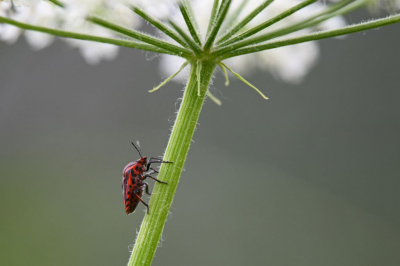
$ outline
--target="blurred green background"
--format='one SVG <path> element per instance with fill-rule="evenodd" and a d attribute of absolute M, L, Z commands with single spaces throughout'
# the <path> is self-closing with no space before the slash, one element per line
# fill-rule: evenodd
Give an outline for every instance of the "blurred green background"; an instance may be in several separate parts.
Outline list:
<path fill-rule="evenodd" d="M 171 212 L 153 265 L 350 265 L 400 265 L 400 89 L 400 37 L 400 24 L 349 36 L 344 40 L 322 40 L 320 61 L 302 83 L 296 86 L 274 80 L 268 73 L 258 72 L 247 78 L 271 98 L 267 102 L 251 89 L 233 78 L 230 86 L 226 88 L 221 73 L 217 73 L 213 86 L 214 92 L 223 102 L 221 108 L 209 100 L 205 104 Z M 77 52 L 59 41 L 49 48 L 34 53 L 22 39 L 13 47 L 0 42 L 0 217 L 0 265 L 125 265 L 144 214 L 145 207 L 140 205 L 136 214 L 126 216 L 122 202 L 121 177 L 123 166 L 139 157 L 129 142 L 139 139 L 144 153 L 149 156 L 163 155 L 184 84 L 171 83 L 153 95 L 146 92 L 162 80 L 158 72 L 159 59 L 151 53 L 122 49 L 117 60 L 90 67 Z M 369 15 L 349 16 L 350 22 Z"/>

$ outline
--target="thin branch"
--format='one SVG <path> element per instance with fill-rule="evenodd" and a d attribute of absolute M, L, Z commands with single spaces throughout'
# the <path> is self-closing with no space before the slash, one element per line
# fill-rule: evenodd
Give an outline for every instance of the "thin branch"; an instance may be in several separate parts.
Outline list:
<path fill-rule="evenodd" d="M 262 92 L 249 82 L 245 79 L 239 74 L 236 72 L 235 72 L 228 67 L 228 66 L 221 62 L 220 64 L 224 67 L 234 75 L 247 85 L 254 89 L 257 92 L 266 100 L 268 100 L 268 96 L 267 98 Z"/>
<path fill-rule="evenodd" d="M 228 39 L 243 28 L 244 27 L 255 17 L 273 2 L 275 0 L 267 0 L 264 2 L 255 9 L 247 16 L 241 21 L 233 28 L 221 37 L 217 42 L 217 44 L 219 44 L 227 40 Z"/>
<path fill-rule="evenodd" d="M 242 1 L 234 10 L 230 12 L 229 16 L 227 16 L 222 25 L 220 30 L 222 35 L 223 32 L 227 32 L 232 26 L 233 25 L 237 23 L 241 13 L 243 12 L 245 8 L 249 1 L 250 0 L 242 0 Z M 216 44 L 219 42 L 215 42 Z"/>
<path fill-rule="evenodd" d="M 183 16 L 190 33 L 195 42 L 199 45 L 201 45 L 201 43 L 196 31 L 192 23 L 191 18 L 188 13 L 186 9 L 186 6 L 182 3 L 179 5 L 180 9 L 180 10 Z"/>
<path fill-rule="evenodd" d="M 109 38 L 77 33 L 65 31 L 49 28 L 27 24 L 6 18 L 0 16 L 0 23 L 6 23 L 18 27 L 22 29 L 36 31 L 46 33 L 57 36 L 62 37 L 97 42 L 111 44 L 131 48 L 143 50 L 160 53 L 182 56 L 182 55 L 173 52 L 151 45 L 144 43 L 137 42 L 118 39 Z"/>
<path fill-rule="evenodd" d="M 280 14 L 261 24 L 233 38 L 226 41 L 219 46 L 223 47 L 229 45 L 233 43 L 235 43 L 232 45 L 237 45 L 239 46 L 235 49 L 242 47 L 241 44 L 240 40 L 243 40 L 255 34 L 276 23 L 289 16 L 303 8 L 312 4 L 318 0 L 307 0 L 285 11 Z M 225 48 L 220 48 L 221 50 Z"/>
<path fill-rule="evenodd" d="M 191 0 L 181 0 L 180 9 L 183 16 L 193 38 L 196 42 L 198 44 L 201 46 L 201 43 L 200 30 L 196 20 L 196 18 L 194 14 L 193 9 L 191 2 Z M 191 25 L 189 28 L 189 24 Z"/>
<path fill-rule="evenodd" d="M 167 83 L 173 78 L 177 75 L 187 66 L 189 62 L 187 60 L 180 68 L 179 70 L 166 79 L 160 84 L 156 87 L 149 91 L 151 93 L 159 89 Z"/>
<path fill-rule="evenodd" d="M 209 88 L 206 93 L 207 96 L 215 103 L 220 106 L 222 105 L 221 101 L 212 94 L 209 90 Z"/>
<path fill-rule="evenodd" d="M 184 30 L 177 25 L 177 24 L 170 20 L 169 21 L 169 22 L 172 26 L 184 40 L 187 44 L 196 54 L 200 54 L 201 53 L 201 49 L 199 45 L 191 38 L 186 34 Z"/>
<path fill-rule="evenodd" d="M 152 25 L 157 28 L 168 36 L 170 37 L 183 46 L 189 48 L 189 45 L 178 35 L 166 25 L 157 19 L 153 17 L 143 10 L 136 6 L 131 6 L 132 10 L 141 17 Z"/>
<path fill-rule="evenodd" d="M 56 5 L 63 8 L 66 6 L 64 4 L 57 0 L 49 0 L 47 1 L 51 2 Z"/>
<path fill-rule="evenodd" d="M 375 20 L 345 27 L 339 29 L 324 31 L 317 32 L 301 36 L 277 41 L 273 42 L 269 42 L 261 45 L 256 45 L 230 52 L 222 56 L 222 59 L 225 59 L 237 56 L 276 48 L 290 45 L 323 39 L 327 38 L 334 37 L 367 30 L 384 26 L 400 22 L 400 14 L 389 16 L 390 17 Z"/>
<path fill-rule="evenodd" d="M 209 36 L 211 32 L 211 31 L 214 26 L 216 22 L 218 12 L 219 4 L 219 0 L 214 0 L 214 1 L 210 17 L 207 31 L 206 36 Z"/>
<path fill-rule="evenodd" d="M 180 47 L 159 39 L 153 37 L 125 27 L 110 22 L 100 18 L 96 16 L 87 16 L 87 20 L 103 27 L 113 30 L 117 32 L 125 35 L 139 40 L 153 45 L 161 48 L 165 50 L 168 50 L 176 54 L 182 54 L 182 56 L 190 56 L 190 50 L 186 49 L 187 48 Z"/>
<path fill-rule="evenodd" d="M 218 65 L 222 70 L 224 74 L 225 80 L 225 86 L 229 86 L 229 77 L 225 67 L 220 63 L 218 63 Z"/>
<path fill-rule="evenodd" d="M 336 3 L 326 10 L 315 15 L 296 24 L 281 28 L 263 35 L 263 40 L 265 41 L 292 33 L 298 31 L 302 29 L 313 27 L 333 17 L 343 15 L 359 8 L 368 3 L 364 0 L 360 0 L 356 1 L 352 0 L 347 0 L 340 2 Z"/>
<path fill-rule="evenodd" d="M 213 44 L 217 36 L 219 30 L 225 18 L 231 3 L 231 0 L 222 0 L 221 6 L 220 6 L 216 20 L 216 21 L 209 35 L 204 46 L 204 51 L 209 51 Z"/>

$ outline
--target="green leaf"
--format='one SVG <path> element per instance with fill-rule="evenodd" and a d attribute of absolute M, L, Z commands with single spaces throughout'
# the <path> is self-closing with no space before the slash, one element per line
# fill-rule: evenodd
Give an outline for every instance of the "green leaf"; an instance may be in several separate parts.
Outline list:
<path fill-rule="evenodd" d="M 220 63 L 218 65 L 222 70 L 224 74 L 225 78 L 225 86 L 228 86 L 229 84 L 229 77 L 225 67 Z"/>
<path fill-rule="evenodd" d="M 156 87 L 149 91 L 151 93 L 159 89 L 167 83 L 173 78 L 177 75 L 187 66 L 189 62 L 187 60 L 180 68 L 177 72 L 173 74 Z"/>
<path fill-rule="evenodd" d="M 268 100 L 268 96 L 267 98 L 262 92 L 249 82 L 246 80 L 239 74 L 230 69 L 230 68 L 223 63 L 221 62 L 220 64 L 227 69 L 234 75 L 238 78 L 243 82 L 255 90 L 266 100 Z"/>
<path fill-rule="evenodd" d="M 222 105 L 222 102 L 217 98 L 208 90 L 207 89 L 206 95 L 215 103 L 220 106 Z"/>

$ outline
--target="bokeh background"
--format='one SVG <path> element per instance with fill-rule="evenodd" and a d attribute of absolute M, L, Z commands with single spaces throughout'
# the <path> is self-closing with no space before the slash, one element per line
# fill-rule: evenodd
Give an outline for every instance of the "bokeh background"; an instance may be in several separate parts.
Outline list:
<path fill-rule="evenodd" d="M 205 104 L 171 212 L 153 265 L 342 265 L 400 265 L 400 89 L 400 40 L 400 24 L 355 34 L 344 39 L 321 40 L 321 56 L 318 64 L 300 85 L 290 85 L 274 80 L 270 74 L 258 72 L 247 78 L 271 98 L 267 102 L 251 89 L 233 78 L 230 86 L 226 88 L 221 73 L 217 73 L 213 84 L 214 92 L 223 102 L 221 108 L 209 100 Z M 151 156 L 163 155 L 184 84 L 171 83 L 152 95 L 146 92 L 162 80 L 158 72 L 159 59 L 152 53 L 123 49 L 116 60 L 89 67 L 76 51 L 59 42 L 39 52 L 32 51 L 22 38 L 13 47 L 0 42 L 0 265 L 125 265 L 144 214 L 145 206 L 140 206 L 135 214 L 127 216 L 124 211 L 121 192 L 121 173 L 124 166 L 139 157 L 129 142 L 140 139 L 145 154 Z M 348 17 L 349 22 L 371 17 L 363 11 Z"/>

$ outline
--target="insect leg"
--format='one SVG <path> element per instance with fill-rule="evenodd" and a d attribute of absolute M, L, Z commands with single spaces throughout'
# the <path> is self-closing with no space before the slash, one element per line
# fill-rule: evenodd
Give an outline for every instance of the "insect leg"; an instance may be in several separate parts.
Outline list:
<path fill-rule="evenodd" d="M 140 198 L 137 194 L 136 196 L 147 208 L 147 214 L 151 214 L 149 212 L 149 208 L 148 204 L 144 202 L 141 198 L 141 196 Z"/>
<path fill-rule="evenodd" d="M 158 171 L 153 168 L 151 168 L 149 169 L 153 171 L 153 173 L 160 173 Z"/>
<path fill-rule="evenodd" d="M 150 158 L 150 159 L 147 165 L 147 170 L 146 170 L 147 172 L 150 168 L 150 165 L 153 163 L 172 163 L 174 162 L 166 161 L 165 161 L 159 158 Z"/>
<path fill-rule="evenodd" d="M 159 173 L 159 172 L 151 168 L 150 167 L 151 171 L 147 172 L 146 175 L 150 175 L 155 173 Z"/>
<path fill-rule="evenodd" d="M 142 177 L 147 178 L 148 177 L 156 181 L 157 182 L 165 184 L 169 184 L 166 182 L 161 181 L 156 178 L 149 175 L 150 174 L 146 174 Z"/>
<path fill-rule="evenodd" d="M 149 191 L 149 187 L 148 183 L 144 182 L 143 185 L 145 188 L 145 190 L 146 194 L 151 195 L 151 193 Z"/>

